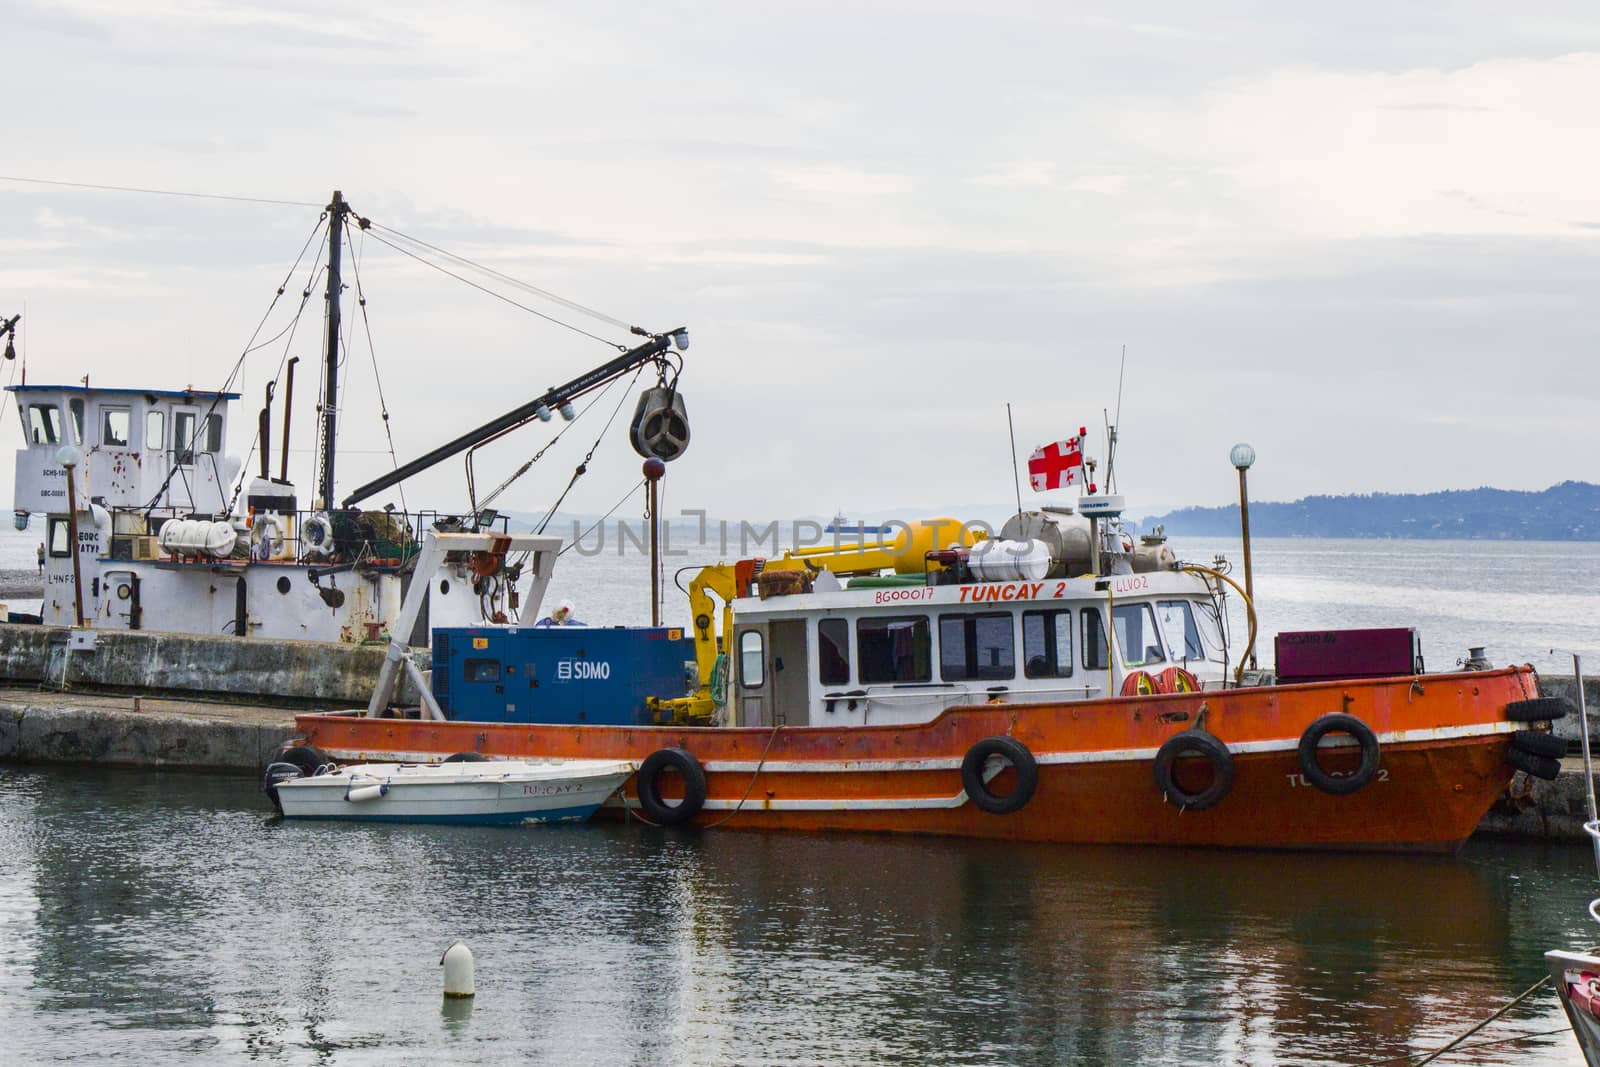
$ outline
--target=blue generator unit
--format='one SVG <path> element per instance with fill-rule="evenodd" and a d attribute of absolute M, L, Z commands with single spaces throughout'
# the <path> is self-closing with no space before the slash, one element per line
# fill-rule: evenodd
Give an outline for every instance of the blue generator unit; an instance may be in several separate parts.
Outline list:
<path fill-rule="evenodd" d="M 546 627 L 472 627 L 440 628 L 433 631 L 432 693 L 449 720 L 513 723 L 645 725 L 656 721 L 646 702 L 648 697 L 675 698 L 687 695 L 695 649 L 680 627 Z"/>

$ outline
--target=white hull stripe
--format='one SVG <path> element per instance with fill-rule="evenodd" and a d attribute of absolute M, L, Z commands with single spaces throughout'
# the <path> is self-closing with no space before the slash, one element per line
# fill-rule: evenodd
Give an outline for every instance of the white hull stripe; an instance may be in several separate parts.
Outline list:
<path fill-rule="evenodd" d="M 754 760 L 708 760 L 702 765 L 708 773 L 754 773 L 758 767 L 765 773 L 885 773 L 959 769 L 963 760 L 954 756 L 924 759 L 898 759 L 825 761 L 769 760 L 764 763 Z M 1501 722 L 1394 732 L 1377 735 L 1381 745 L 1413 744 L 1510 733 L 1519 727 L 1517 723 Z M 1153 761 L 1159 748 L 1148 748 L 1033 753 L 1039 765 Z M 388 762 L 436 762 L 441 758 L 438 752 L 402 751 L 372 751 L 328 746 L 324 749 L 333 755 Z M 1232 743 L 1227 746 L 1234 755 L 1297 751 L 1299 739 Z M 954 798 L 907 798 L 903 805 L 890 799 L 866 801 L 873 806 L 958 806 L 966 800 L 964 793 Z M 1325 747 L 1355 746 L 1356 742 L 1344 734 L 1325 739 Z M 819 808 L 849 807 L 850 801 L 797 801 L 789 803 L 810 804 Z M 722 802 L 708 801 L 708 809 Z"/>
<path fill-rule="evenodd" d="M 754 761 L 713 760 L 703 763 L 706 772 L 753 773 L 759 765 L 764 772 L 775 773 L 825 772 L 830 773 L 919 771 L 959 768 L 964 760 L 955 756 L 915 760 L 797 761 L 767 760 L 764 765 Z M 1393 732 L 1377 735 L 1381 746 L 1487 736 L 1512 732 L 1518 725 L 1507 722 Z M 1039 765 L 1140 761 L 1153 761 L 1160 747 L 1033 753 Z M 1235 755 L 1243 754 L 1298 751 L 1299 738 L 1227 744 L 1229 751 Z M 1346 735 L 1335 735 L 1325 739 L 1322 747 L 1354 747 L 1358 742 Z"/>

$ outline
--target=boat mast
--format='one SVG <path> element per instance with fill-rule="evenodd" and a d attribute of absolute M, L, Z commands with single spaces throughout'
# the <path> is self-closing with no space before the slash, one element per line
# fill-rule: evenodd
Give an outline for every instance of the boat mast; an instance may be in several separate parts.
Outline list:
<path fill-rule="evenodd" d="M 327 303 L 326 316 L 327 327 L 320 489 L 323 509 L 332 509 L 334 499 L 335 441 L 337 422 L 337 381 L 340 329 L 340 298 L 341 288 L 340 269 L 343 229 L 349 208 L 340 191 L 335 190 L 327 210 L 329 218 L 329 233 L 326 299 Z"/>

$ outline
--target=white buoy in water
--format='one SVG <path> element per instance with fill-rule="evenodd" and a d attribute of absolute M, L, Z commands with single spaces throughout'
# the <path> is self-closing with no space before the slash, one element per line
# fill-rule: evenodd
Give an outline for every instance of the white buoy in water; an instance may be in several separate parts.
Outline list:
<path fill-rule="evenodd" d="M 470 998 L 475 996 L 473 955 L 468 947 L 459 940 L 450 945 L 445 951 L 440 962 L 444 969 L 444 997 L 449 998 Z"/>

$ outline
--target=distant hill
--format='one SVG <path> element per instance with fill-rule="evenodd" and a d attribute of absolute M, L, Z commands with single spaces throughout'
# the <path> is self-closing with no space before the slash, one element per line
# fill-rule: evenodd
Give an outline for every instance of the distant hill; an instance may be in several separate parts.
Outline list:
<path fill-rule="evenodd" d="M 1266 537 L 1379 538 L 1508 540 L 1600 541 L 1600 485 L 1568 480 L 1541 491 L 1521 491 L 1486 488 L 1419 494 L 1378 494 L 1335 496 L 1313 496 L 1290 502 L 1250 502 L 1251 534 Z M 1170 535 L 1227 536 L 1239 533 L 1238 506 L 1191 507 L 1141 519 L 1141 530 L 1162 524 Z"/>

